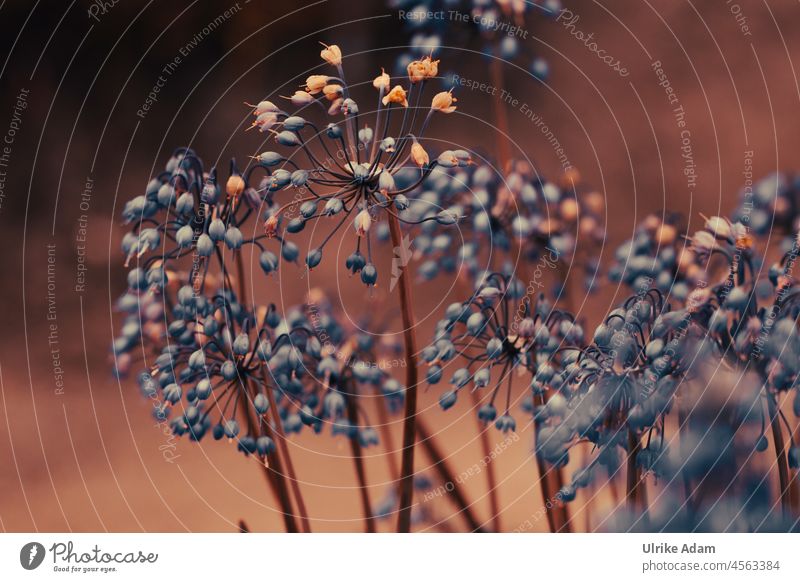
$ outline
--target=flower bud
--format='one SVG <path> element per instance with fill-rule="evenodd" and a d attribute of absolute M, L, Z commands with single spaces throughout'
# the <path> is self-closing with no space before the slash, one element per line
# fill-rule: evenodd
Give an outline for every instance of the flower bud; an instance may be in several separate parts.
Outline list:
<path fill-rule="evenodd" d="M 383 98 L 382 102 L 384 106 L 388 106 L 391 103 L 398 103 L 405 107 L 408 107 L 407 95 L 405 90 L 401 85 L 397 85 L 392 88 L 390 92 Z"/>
<path fill-rule="evenodd" d="M 321 51 L 320 55 L 322 59 L 333 66 L 337 66 L 341 65 L 342 61 L 342 53 L 340 49 L 337 45 L 322 45 L 326 47 Z"/>
<path fill-rule="evenodd" d="M 440 111 L 443 113 L 453 113 L 457 108 L 452 104 L 458 100 L 453 97 L 451 91 L 446 92 L 441 92 L 435 95 L 432 100 L 431 109 L 435 111 Z"/>
<path fill-rule="evenodd" d="M 306 90 L 309 94 L 314 95 L 320 92 L 327 84 L 329 77 L 325 75 L 312 75 L 307 78 L 306 83 Z"/>
<path fill-rule="evenodd" d="M 414 141 L 411 148 L 411 156 L 414 161 L 418 166 L 423 167 L 429 165 L 430 161 L 429 155 L 421 145 L 415 140 Z"/>

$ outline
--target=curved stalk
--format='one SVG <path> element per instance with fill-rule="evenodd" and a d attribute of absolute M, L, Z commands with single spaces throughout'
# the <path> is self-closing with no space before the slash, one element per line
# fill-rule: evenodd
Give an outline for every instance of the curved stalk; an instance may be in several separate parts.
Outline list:
<path fill-rule="evenodd" d="M 349 439 L 357 476 L 360 496 L 364 517 L 366 532 L 371 534 L 376 532 L 375 520 L 372 511 L 372 507 L 367 486 L 366 473 L 363 458 L 363 451 L 357 435 Z M 353 395 L 349 394 L 346 400 L 348 417 L 351 426 L 358 426 L 358 417 L 355 399 Z"/>
<path fill-rule="evenodd" d="M 768 393 L 766 397 L 771 428 L 775 449 L 779 477 L 781 506 L 784 516 L 788 518 L 792 513 L 791 507 L 790 484 L 790 474 L 787 460 L 785 443 L 781 429 L 776 400 L 774 395 Z"/>
<path fill-rule="evenodd" d="M 262 366 L 261 371 L 266 393 L 268 400 L 270 412 L 275 425 L 274 431 L 277 438 L 273 438 L 286 464 L 286 472 L 297 506 L 301 524 L 304 533 L 311 533 L 309 520 L 305 504 L 287 445 L 287 440 L 283 431 L 282 423 L 273 392 L 269 384 L 265 368 Z"/>
<path fill-rule="evenodd" d="M 411 286 L 406 267 L 400 267 L 399 284 L 406 366 L 406 385 L 400 484 L 400 500 L 397 529 L 401 533 L 410 532 L 411 510 L 413 491 L 414 467 L 414 449 L 416 441 L 416 418 L 418 377 L 416 335 Z M 395 248 L 402 248 L 402 232 L 398 217 L 392 213 L 388 213 L 389 224 L 392 243 Z"/>
<path fill-rule="evenodd" d="M 491 515 L 492 530 L 497 533 L 502 532 L 500 515 L 501 511 L 498 496 L 498 489 L 495 469 L 494 464 L 491 460 L 491 446 L 486 426 L 476 417 L 478 433 L 480 437 L 481 447 L 484 459 L 490 459 L 486 466 L 487 483 Z M 471 394 L 474 406 L 477 408 L 480 403 L 480 398 L 474 390 Z"/>
<path fill-rule="evenodd" d="M 452 484 L 449 494 L 463 516 L 471 532 L 485 532 L 481 523 L 474 514 L 472 507 L 463 494 L 457 481 L 455 474 L 451 469 L 446 459 L 436 444 L 431 433 L 423 421 L 419 419 L 417 426 L 420 445 L 421 445 L 430 459 L 443 484 Z"/>

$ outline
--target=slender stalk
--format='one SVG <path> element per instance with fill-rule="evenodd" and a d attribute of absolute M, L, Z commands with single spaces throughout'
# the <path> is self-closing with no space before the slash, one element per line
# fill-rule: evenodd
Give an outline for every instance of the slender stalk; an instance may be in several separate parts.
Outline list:
<path fill-rule="evenodd" d="M 491 460 L 491 446 L 487 430 L 483 423 L 476 417 L 478 431 L 483 455 L 485 460 L 490 459 L 486 466 L 487 483 L 490 506 L 492 527 L 493 531 L 497 533 L 502 532 L 500 515 L 501 511 L 498 496 L 498 488 L 494 464 Z M 474 406 L 477 408 L 480 403 L 480 398 L 476 391 L 471 393 Z"/>
<path fill-rule="evenodd" d="M 380 425 L 382 440 L 384 443 L 384 453 L 389 471 L 390 478 L 392 482 L 397 483 L 399 479 L 399 469 L 396 463 L 394 441 L 386 409 L 382 402 L 377 406 Z"/>
<path fill-rule="evenodd" d="M 641 449 L 641 444 L 639 439 L 633 431 L 628 431 L 628 450 L 626 480 L 626 495 L 629 508 L 638 512 L 646 513 L 646 506 L 645 489 L 640 470 L 637 464 L 638 453 Z"/>
<path fill-rule="evenodd" d="M 366 530 L 367 533 L 376 533 L 375 521 L 372 511 L 372 507 L 367 486 L 366 473 L 363 458 L 363 451 L 357 435 L 349 439 L 356 471 Z M 351 426 L 358 426 L 358 417 L 356 404 L 354 394 L 348 394 L 346 399 L 347 405 L 348 418 Z"/>
<path fill-rule="evenodd" d="M 775 449 L 779 478 L 781 504 L 784 516 L 788 518 L 792 513 L 791 509 L 790 488 L 790 476 L 786 453 L 785 443 L 781 429 L 776 400 L 774 395 L 767 393 L 766 397 L 770 422 Z"/>
<path fill-rule="evenodd" d="M 450 496 L 459 509 L 471 531 L 476 532 L 486 532 L 481 523 L 474 514 L 472 508 L 460 488 L 456 480 L 455 474 L 433 438 L 431 432 L 421 418 L 417 423 L 417 430 L 420 444 L 430 459 L 441 480 L 445 484 L 452 484 Z"/>
<path fill-rule="evenodd" d="M 399 284 L 406 366 L 406 385 L 400 484 L 400 500 L 397 531 L 404 534 L 410 531 L 411 508 L 413 493 L 414 465 L 414 450 L 416 439 L 417 389 L 418 377 L 416 335 L 411 286 L 406 267 L 400 267 Z M 392 243 L 395 248 L 402 248 L 402 231 L 397 216 L 390 212 L 388 216 Z"/>
<path fill-rule="evenodd" d="M 564 532 L 571 533 L 570 519 L 565 506 L 558 504 L 558 495 L 563 485 L 560 469 L 555 467 L 550 467 L 542 457 L 535 442 L 534 447 L 536 451 L 535 456 L 536 463 L 540 478 L 540 486 L 549 528 L 552 533 Z M 542 406 L 545 402 L 544 395 L 535 395 L 534 400 L 534 406 Z M 534 419 L 534 439 L 538 438 L 539 428 L 538 420 Z"/>
<path fill-rule="evenodd" d="M 280 456 L 282 456 L 286 464 L 286 472 L 298 509 L 302 529 L 306 534 L 311 532 L 309 520 L 304 500 L 299 485 L 287 444 L 287 440 L 283 431 L 282 423 L 274 395 L 269 383 L 265 367 L 261 366 L 261 371 L 267 397 L 272 418 L 275 425 L 274 431 L 277 437 L 273 439 L 280 450 Z"/>
<path fill-rule="evenodd" d="M 276 497 L 281 508 L 285 528 L 288 533 L 297 533 L 299 530 L 296 522 L 294 518 L 294 511 L 279 456 L 276 454 L 272 460 L 272 467 L 266 463 L 259 463 L 266 478 L 272 490 Z M 246 399 L 241 399 L 243 410 L 246 417 L 249 431 L 253 434 L 257 434 L 259 425 L 258 420 L 254 419 L 246 403 Z M 265 422 L 265 434 L 274 440 L 269 424 Z"/>
<path fill-rule="evenodd" d="M 503 172 L 507 169 L 507 165 L 511 158 L 511 148 L 509 142 L 510 139 L 508 118 L 504 103 L 498 98 L 492 100 L 494 121 L 497 129 L 496 133 L 498 161 L 499 166 Z M 493 85 L 502 89 L 505 88 L 504 76 L 502 68 L 502 62 L 498 59 L 491 59 L 490 72 Z"/>
<path fill-rule="evenodd" d="M 273 468 L 264 462 L 260 464 L 268 482 L 277 498 L 283 514 L 284 525 L 288 533 L 295 533 L 299 531 L 294 517 L 294 511 L 286 482 L 285 475 L 279 455 L 274 455 L 272 462 Z M 241 251 L 236 251 L 235 260 L 237 275 L 238 298 L 242 305 L 247 306 L 247 291 L 244 273 L 244 265 Z M 251 434 L 256 435 L 260 424 L 258 419 L 254 418 L 254 414 L 247 405 L 247 399 L 243 398 L 239 400 Z M 268 422 L 264 422 L 265 434 L 276 441 Z M 271 398 L 271 391 L 267 386 L 266 391 Z M 248 391 L 252 391 L 249 381 L 247 387 Z"/>

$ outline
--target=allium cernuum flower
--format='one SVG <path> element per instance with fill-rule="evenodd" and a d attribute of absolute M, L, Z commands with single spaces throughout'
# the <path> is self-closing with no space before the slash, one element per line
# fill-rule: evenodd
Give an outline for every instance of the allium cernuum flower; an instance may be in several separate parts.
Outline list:
<path fill-rule="evenodd" d="M 295 95 L 290 101 L 301 108 L 291 114 L 266 101 L 254 107 L 254 125 L 273 134 L 282 151 L 265 151 L 254 158 L 254 163 L 266 173 L 264 224 L 266 237 L 291 235 L 303 231 L 310 222 L 322 219 L 332 224 L 318 244 L 314 243 L 305 260 L 309 269 L 318 266 L 325 257 L 327 246 L 335 234 L 349 225 L 358 236 L 355 248 L 345 260 L 345 266 L 353 274 L 359 274 L 365 284 L 374 285 L 379 275 L 372 256 L 371 240 L 377 223 L 381 223 L 388 214 L 396 215 L 402 223 L 408 224 L 439 220 L 452 224 L 453 211 L 444 217 L 428 217 L 417 222 L 407 218 L 404 212 L 409 204 L 408 196 L 438 167 L 467 166 L 471 156 L 463 150 L 444 151 L 433 161 L 421 142 L 426 129 L 436 115 L 452 113 L 456 108 L 453 96 L 445 91 L 431 98 L 425 96 L 425 82 L 435 70 L 437 64 L 429 59 L 410 72 L 410 79 L 393 79 L 383 71 L 371 84 L 378 95 L 366 96 L 374 113 L 360 107 L 350 83 L 346 80 L 340 49 L 334 45 L 322 50 L 322 58 L 336 69 L 334 75 L 312 75 L 306 78 L 304 96 Z M 396 178 L 400 171 L 411 177 L 409 182 L 399 185 Z M 321 111 L 330 121 L 312 121 Z M 267 123 L 260 122 L 265 114 Z"/>

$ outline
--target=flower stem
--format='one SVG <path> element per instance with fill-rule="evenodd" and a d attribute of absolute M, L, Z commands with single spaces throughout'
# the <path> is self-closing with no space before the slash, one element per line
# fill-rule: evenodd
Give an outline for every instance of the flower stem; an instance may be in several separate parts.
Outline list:
<path fill-rule="evenodd" d="M 288 488 L 286 484 L 286 476 L 283 470 L 280 456 L 286 456 L 287 463 L 291 463 L 287 455 L 282 450 L 281 455 L 275 455 L 272 462 L 274 468 L 262 463 L 261 465 L 267 479 L 277 496 L 283 513 L 284 521 L 287 532 L 292 533 L 298 532 Z M 238 282 L 238 298 L 241 305 L 247 306 L 247 291 L 242 253 L 238 250 L 235 254 L 235 262 Z M 249 396 L 240 400 L 250 430 L 253 435 L 257 434 L 256 427 L 260 426 L 259 421 L 251 416 L 251 412 L 246 401 L 253 396 Z M 273 405 L 274 399 L 265 374 L 264 375 L 265 388 L 272 410 L 276 410 Z M 274 438 L 269 422 L 264 421 L 266 435 L 276 441 L 280 440 Z M 299 507 L 302 503 L 302 498 L 297 495 L 298 490 L 295 494 Z M 281 430 L 279 418 L 276 430 Z M 304 506 L 300 513 L 304 514 Z M 251 385 L 248 381 L 248 390 Z M 304 529 L 308 525 L 304 523 Z"/>
<path fill-rule="evenodd" d="M 416 438 L 417 391 L 418 377 L 416 335 L 411 286 L 406 267 L 400 267 L 399 279 L 400 297 L 406 365 L 406 384 L 400 483 L 400 500 L 397 529 L 402 534 L 410 531 L 411 508 L 413 492 L 414 466 L 414 450 Z M 398 217 L 390 212 L 388 217 L 393 247 L 402 249 L 402 232 Z"/>
<path fill-rule="evenodd" d="M 492 99 L 494 120 L 496 127 L 496 136 L 498 161 L 501 171 L 507 171 L 507 165 L 511 158 L 511 154 L 508 118 L 504 102 L 498 98 Z M 491 60 L 490 69 L 491 78 L 494 87 L 505 88 L 504 76 L 502 68 L 502 61 L 496 58 Z"/>
<path fill-rule="evenodd" d="M 276 497 L 281 508 L 285 528 L 287 533 L 296 533 L 299 531 L 294 516 L 294 511 L 279 456 L 275 455 L 271 466 L 265 463 L 259 463 L 270 487 Z M 249 430 L 251 434 L 257 434 L 259 424 L 258 420 L 254 418 L 252 412 L 247 405 L 247 398 L 240 399 L 243 412 L 246 418 Z M 266 435 L 272 438 L 271 430 L 269 424 L 265 422 L 265 429 Z"/>
<path fill-rule="evenodd" d="M 640 470 L 637 464 L 638 453 L 641 449 L 641 443 L 635 432 L 628 430 L 628 448 L 626 480 L 626 493 L 628 505 L 631 510 L 644 514 L 647 510 L 646 506 L 644 484 Z"/>
<path fill-rule="evenodd" d="M 766 400 L 767 398 L 768 411 L 777 460 L 780 489 L 780 496 L 781 504 L 784 516 L 788 518 L 791 514 L 790 489 L 790 475 L 787 460 L 785 443 L 781 429 L 776 400 L 773 394 L 767 393 Z"/>
<path fill-rule="evenodd" d="M 367 486 L 366 473 L 363 458 L 363 451 L 357 435 L 350 438 L 351 450 L 355 466 L 363 512 L 366 530 L 367 533 L 376 533 L 375 521 L 372 511 L 372 507 Z M 354 394 L 349 394 L 346 400 L 347 404 L 348 419 L 351 426 L 358 426 L 358 417 L 356 403 Z"/>
<path fill-rule="evenodd" d="M 274 431 L 277 438 L 273 438 L 286 465 L 286 472 L 298 509 L 302 529 L 306 534 L 311 532 L 309 520 L 304 500 L 299 485 L 287 444 L 287 440 L 283 431 L 282 423 L 275 398 L 267 377 L 266 368 L 262 366 L 261 371 L 266 393 L 268 400 L 270 412 L 275 425 Z"/>
<path fill-rule="evenodd" d="M 535 458 L 540 478 L 540 485 L 547 519 L 551 534 L 560 532 L 571 533 L 571 527 L 569 515 L 565 506 L 559 504 L 558 494 L 563 486 L 563 482 L 560 469 L 556 467 L 550 467 L 542 457 L 535 444 Z M 543 395 L 535 395 L 534 400 L 534 405 L 541 406 L 545 404 L 545 399 Z M 538 438 L 539 428 L 538 420 L 534 419 L 534 438 Z"/>
<path fill-rule="evenodd" d="M 420 417 L 417 424 L 419 442 L 430 459 L 433 466 L 447 490 L 447 484 L 452 484 L 449 493 L 472 532 L 485 532 L 481 523 L 475 516 L 471 506 L 461 490 L 455 475 L 435 441 L 431 432 Z"/>
<path fill-rule="evenodd" d="M 494 464 L 491 460 L 491 446 L 487 429 L 483 422 L 476 418 L 478 431 L 483 455 L 485 460 L 489 460 L 486 466 L 487 482 L 492 524 L 492 528 L 495 533 L 502 533 L 500 515 L 501 511 L 498 496 L 498 489 L 495 469 Z M 473 391 L 471 394 L 474 405 L 476 409 L 480 403 L 480 398 L 477 392 Z"/>

